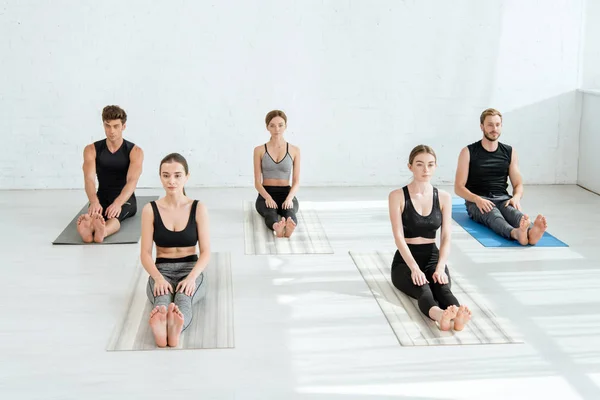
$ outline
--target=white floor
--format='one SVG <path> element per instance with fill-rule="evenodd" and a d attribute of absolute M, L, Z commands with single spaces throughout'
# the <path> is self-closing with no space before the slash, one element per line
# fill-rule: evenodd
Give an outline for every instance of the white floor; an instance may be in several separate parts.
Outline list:
<path fill-rule="evenodd" d="M 83 191 L 0 191 L 1 248 L 3 257 L 0 297 L 5 311 L 0 323 L 0 399 L 182 398 L 207 399 L 487 399 L 600 399 L 600 232 L 600 197 L 575 186 L 529 186 L 523 203 L 527 211 L 542 212 L 548 216 L 550 232 L 569 244 L 570 248 L 486 249 L 456 225 L 454 229 L 451 263 L 488 296 L 498 314 L 508 316 L 525 336 L 525 344 L 433 347 L 401 347 L 349 256 L 348 250 L 394 250 L 386 206 L 388 188 L 301 188 L 299 201 L 323 202 L 320 218 L 336 254 L 330 255 L 244 256 L 242 200 L 255 198 L 253 189 L 188 189 L 189 194 L 207 203 L 211 218 L 212 251 L 231 252 L 234 287 L 235 349 L 173 351 L 105 352 L 107 341 L 122 310 L 138 255 L 138 245 L 84 246 L 54 246 L 50 244 L 85 201 Z M 158 190 L 139 190 L 138 194 L 161 194 Z"/>

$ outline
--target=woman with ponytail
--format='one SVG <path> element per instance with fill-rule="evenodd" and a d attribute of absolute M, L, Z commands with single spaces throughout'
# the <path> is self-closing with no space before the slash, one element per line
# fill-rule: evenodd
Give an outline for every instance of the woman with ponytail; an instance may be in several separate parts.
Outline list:
<path fill-rule="evenodd" d="M 174 347 L 178 345 L 181 332 L 188 327 L 192 319 L 192 306 L 204 296 L 206 288 L 203 272 L 208 263 L 210 255 L 209 224 L 206 206 L 186 196 L 184 186 L 189 177 L 188 164 L 184 157 L 177 153 L 173 153 L 166 156 L 160 163 L 159 171 L 161 182 L 166 192 L 164 197 L 145 206 L 142 212 L 141 263 L 149 275 L 147 294 L 150 301 L 154 306 L 149 321 L 157 346 L 162 347 L 169 346 Z M 156 261 L 152 257 L 153 245 L 156 245 Z"/>

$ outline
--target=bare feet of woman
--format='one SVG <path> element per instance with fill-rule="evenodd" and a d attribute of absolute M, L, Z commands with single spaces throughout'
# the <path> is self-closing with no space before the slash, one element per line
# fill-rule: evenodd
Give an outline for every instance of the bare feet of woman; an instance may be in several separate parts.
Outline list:
<path fill-rule="evenodd" d="M 519 228 L 514 228 L 510 235 L 522 245 L 526 245 L 529 244 L 528 232 L 530 224 L 529 216 L 525 215 L 520 220 Z"/>
<path fill-rule="evenodd" d="M 149 321 L 155 340 L 157 347 L 165 347 L 167 344 L 167 310 L 165 306 L 162 306 L 158 306 L 153 309 L 150 314 L 150 321 Z"/>
<path fill-rule="evenodd" d="M 443 312 L 441 320 L 439 322 L 440 330 L 445 331 L 447 331 L 451 329 L 451 321 L 456 317 L 458 309 L 458 307 L 451 305 Z"/>
<path fill-rule="evenodd" d="M 89 243 L 93 242 L 93 237 L 92 218 L 87 214 L 83 214 L 78 217 L 77 223 L 77 230 L 80 235 L 85 243 Z"/>
<path fill-rule="evenodd" d="M 458 310 L 456 317 L 454 320 L 454 330 L 457 331 L 461 331 L 469 320 L 471 319 L 471 311 L 466 306 L 462 305 L 461 305 Z"/>
<path fill-rule="evenodd" d="M 540 214 L 536 218 L 534 222 L 533 226 L 529 231 L 529 244 L 534 245 L 540 240 L 547 228 L 547 222 L 544 216 Z"/>
<path fill-rule="evenodd" d="M 169 306 L 167 316 L 167 339 L 169 347 L 176 347 L 178 344 L 184 322 L 184 317 L 178 308 L 173 302 Z"/>
<path fill-rule="evenodd" d="M 96 215 L 93 217 L 93 221 L 92 223 L 94 231 L 94 242 L 98 243 L 102 243 L 105 237 L 106 224 L 103 216 L 101 215 Z"/>
<path fill-rule="evenodd" d="M 285 223 L 285 237 L 289 238 L 292 234 L 294 231 L 296 227 L 296 224 L 291 217 L 288 217 L 287 221 Z"/>
<path fill-rule="evenodd" d="M 282 217 L 280 221 L 273 224 L 273 229 L 275 233 L 276 237 L 280 238 L 284 236 L 284 231 L 286 226 L 285 223 L 285 218 Z"/>

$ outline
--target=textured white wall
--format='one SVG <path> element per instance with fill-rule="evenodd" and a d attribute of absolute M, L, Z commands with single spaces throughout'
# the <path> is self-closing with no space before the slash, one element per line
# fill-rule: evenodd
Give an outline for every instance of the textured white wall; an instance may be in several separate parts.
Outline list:
<path fill-rule="evenodd" d="M 600 91 L 600 0 L 585 0 L 584 35 L 583 62 L 581 88 L 585 90 L 593 90 Z"/>
<path fill-rule="evenodd" d="M 263 123 L 265 113 L 275 107 L 289 113 L 288 140 L 300 146 L 303 153 L 302 181 L 304 185 L 356 185 L 401 184 L 407 182 L 406 160 L 411 147 L 422 142 L 434 146 L 439 158 L 438 182 L 452 182 L 459 148 L 480 138 L 478 115 L 486 107 L 495 106 L 506 114 L 503 140 L 520 150 L 525 183 L 572 183 L 576 182 L 580 103 L 577 88 L 584 0 L 407 1 L 326 1 L 318 0 L 233 2 L 187 1 L 155 2 L 139 1 L 107 1 L 5 2 L 0 11 L 0 131 L 4 149 L 0 164 L 0 188 L 82 188 L 81 162 L 84 145 L 104 136 L 99 114 L 105 104 L 120 104 L 130 115 L 126 137 L 140 145 L 147 155 L 140 186 L 158 187 L 157 162 L 168 152 L 179 151 L 189 159 L 192 175 L 190 186 L 252 185 L 252 148 L 268 139 Z"/>
<path fill-rule="evenodd" d="M 597 155 L 600 148 L 600 125 L 597 118 L 600 114 L 600 94 L 584 93 L 583 100 L 580 143 L 579 164 L 578 184 L 590 190 L 600 194 L 600 157 Z"/>

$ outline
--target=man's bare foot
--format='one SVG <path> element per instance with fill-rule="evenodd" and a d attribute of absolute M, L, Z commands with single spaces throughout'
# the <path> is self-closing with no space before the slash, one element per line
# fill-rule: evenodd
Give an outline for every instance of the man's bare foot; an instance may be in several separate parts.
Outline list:
<path fill-rule="evenodd" d="M 106 223 L 103 216 L 101 215 L 95 215 L 93 218 L 93 222 L 92 222 L 94 230 L 94 242 L 98 243 L 102 243 L 105 237 L 106 225 Z"/>
<path fill-rule="evenodd" d="M 521 245 L 525 245 L 529 244 L 528 232 L 530 224 L 529 216 L 523 215 L 520 221 L 519 227 L 512 230 L 511 235 L 514 239 L 518 241 Z"/>
<path fill-rule="evenodd" d="M 451 329 L 451 321 L 456 317 L 458 309 L 459 308 L 453 305 L 452 305 L 447 308 L 447 309 L 443 311 L 442 317 L 439 322 L 440 330 L 445 331 L 447 331 Z"/>
<path fill-rule="evenodd" d="M 466 306 L 462 305 L 461 305 L 458 310 L 458 311 L 454 320 L 454 330 L 459 331 L 463 330 L 463 329 L 466 324 L 471 318 L 471 311 Z"/>
<path fill-rule="evenodd" d="M 92 218 L 87 214 L 83 214 L 78 217 L 77 223 L 77 230 L 80 235 L 85 243 L 89 243 L 93 242 L 93 235 Z"/>
<path fill-rule="evenodd" d="M 289 238 L 292 234 L 294 231 L 296 227 L 296 224 L 291 217 L 288 217 L 286 222 L 285 223 L 285 237 Z"/>
<path fill-rule="evenodd" d="M 285 220 L 282 216 L 282 218 L 280 221 L 273 224 L 273 229 L 275 233 L 276 237 L 280 238 L 284 236 L 285 224 Z"/>
<path fill-rule="evenodd" d="M 544 216 L 540 214 L 536 218 L 534 222 L 533 226 L 529 231 L 529 239 L 528 243 L 531 245 L 534 245 L 540 240 L 547 228 L 547 222 Z"/>
<path fill-rule="evenodd" d="M 174 303 L 170 303 L 167 315 L 167 339 L 169 347 L 176 347 L 178 344 L 184 322 L 184 317 L 178 308 Z"/>
<path fill-rule="evenodd" d="M 163 304 L 162 306 L 158 306 L 153 309 L 150 314 L 150 318 L 149 322 L 155 339 L 156 345 L 159 347 L 165 347 L 167 344 L 167 309 Z"/>

